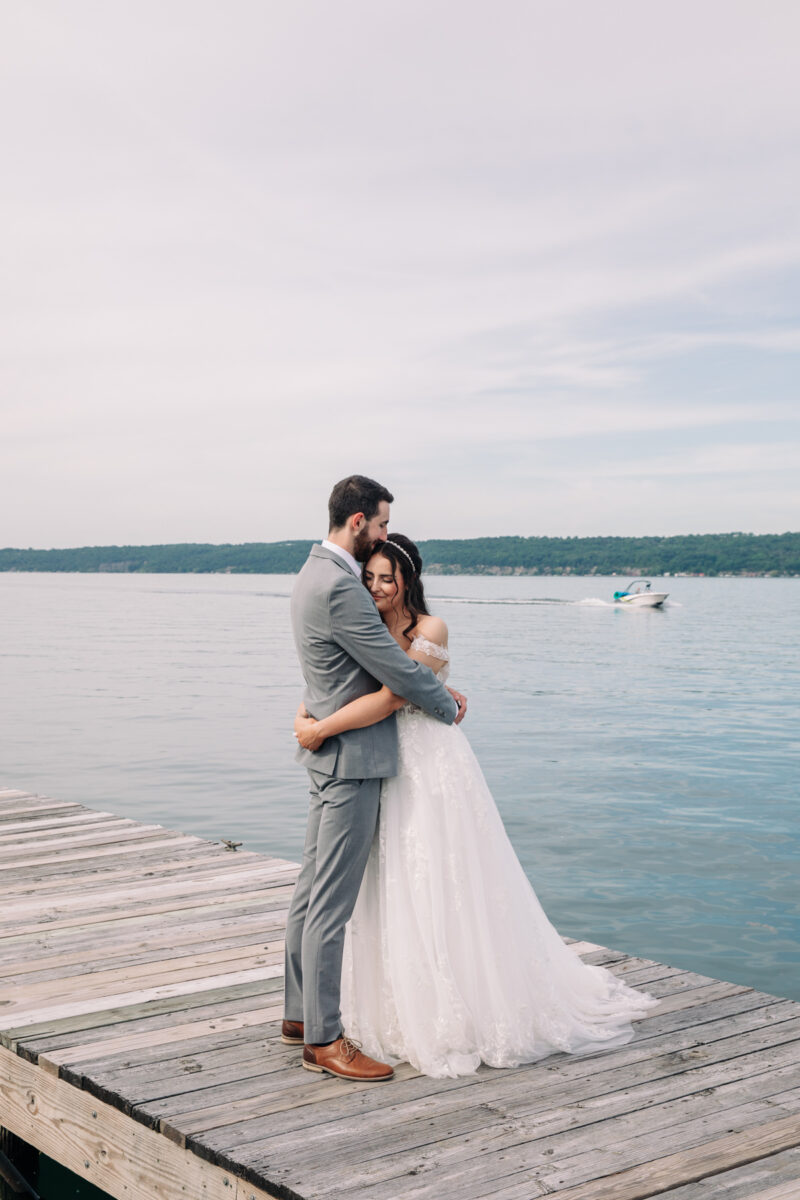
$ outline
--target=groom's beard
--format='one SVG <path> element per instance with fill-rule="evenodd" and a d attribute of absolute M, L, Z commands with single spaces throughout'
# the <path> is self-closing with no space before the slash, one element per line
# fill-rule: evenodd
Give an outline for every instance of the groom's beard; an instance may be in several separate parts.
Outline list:
<path fill-rule="evenodd" d="M 362 563 L 366 563 L 371 556 L 374 540 L 366 527 L 356 534 L 354 545 L 353 555 L 357 562 Z"/>

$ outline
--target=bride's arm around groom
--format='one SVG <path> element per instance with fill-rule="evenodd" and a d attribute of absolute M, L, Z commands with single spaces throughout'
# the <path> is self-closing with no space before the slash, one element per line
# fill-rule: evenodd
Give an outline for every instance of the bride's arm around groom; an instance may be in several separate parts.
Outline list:
<path fill-rule="evenodd" d="M 303 700 L 308 714 L 319 719 L 329 716 L 349 702 L 376 690 L 376 681 L 444 723 L 453 723 L 458 715 L 458 705 L 430 668 L 408 657 L 385 627 L 366 588 L 336 553 L 324 546 L 314 546 L 297 580 L 292 599 L 292 619 L 306 683 Z M 315 753 L 299 750 L 299 761 L 318 770 L 350 778 L 381 777 L 394 774 L 396 760 L 394 720 L 340 734 Z"/>

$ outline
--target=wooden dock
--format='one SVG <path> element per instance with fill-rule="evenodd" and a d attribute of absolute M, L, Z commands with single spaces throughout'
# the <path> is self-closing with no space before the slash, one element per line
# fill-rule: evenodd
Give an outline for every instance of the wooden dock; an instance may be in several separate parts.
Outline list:
<path fill-rule="evenodd" d="M 352 1084 L 302 1071 L 299 1050 L 280 1043 L 283 931 L 296 865 L 45 797 L 0 790 L 0 1124 L 120 1200 L 339 1200 L 530 1200 L 546 1195 L 562 1200 L 800 1200 L 800 1004 L 584 943 L 572 945 L 587 961 L 601 963 L 662 999 L 626 1047 L 580 1058 L 561 1055 L 511 1071 L 482 1068 L 474 1077 L 431 1081 L 403 1065 L 390 1085 Z"/>

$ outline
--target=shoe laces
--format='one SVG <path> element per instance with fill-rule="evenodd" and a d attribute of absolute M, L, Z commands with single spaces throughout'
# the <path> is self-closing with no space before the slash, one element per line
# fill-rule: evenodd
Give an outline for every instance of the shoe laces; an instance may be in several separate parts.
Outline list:
<path fill-rule="evenodd" d="M 356 1054 L 360 1052 L 362 1047 L 361 1043 L 350 1038 L 342 1034 L 342 1051 L 350 1062 Z"/>

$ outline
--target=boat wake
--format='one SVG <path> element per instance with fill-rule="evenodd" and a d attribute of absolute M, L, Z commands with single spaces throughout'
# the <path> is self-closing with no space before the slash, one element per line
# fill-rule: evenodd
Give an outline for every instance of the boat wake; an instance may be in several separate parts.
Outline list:
<path fill-rule="evenodd" d="M 438 604 L 490 606 L 509 606 L 560 605 L 576 607 L 585 607 L 609 609 L 619 611 L 623 609 L 641 611 L 646 606 L 634 606 L 621 604 L 598 597 L 588 597 L 577 600 L 551 597 L 511 598 L 481 598 L 429 595 L 430 600 Z M 680 606 L 677 602 L 669 601 L 660 606 L 664 608 Z"/>
<path fill-rule="evenodd" d="M 574 602 L 565 599 L 557 598 L 479 598 L 444 596 L 437 596 L 431 595 L 430 599 L 438 603 L 472 605 L 528 606 L 535 605 L 568 605 Z"/>

